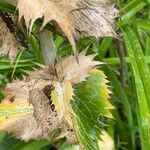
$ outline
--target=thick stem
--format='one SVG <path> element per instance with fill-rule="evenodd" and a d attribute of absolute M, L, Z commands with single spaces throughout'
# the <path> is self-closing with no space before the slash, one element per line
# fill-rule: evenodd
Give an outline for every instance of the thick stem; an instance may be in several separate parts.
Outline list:
<path fill-rule="evenodd" d="M 56 57 L 56 48 L 53 38 L 52 32 L 48 31 L 49 30 L 44 30 L 44 31 L 38 34 L 37 38 L 39 39 L 40 43 L 41 50 L 43 55 L 44 59 L 46 65 L 54 65 L 54 64 Z"/>

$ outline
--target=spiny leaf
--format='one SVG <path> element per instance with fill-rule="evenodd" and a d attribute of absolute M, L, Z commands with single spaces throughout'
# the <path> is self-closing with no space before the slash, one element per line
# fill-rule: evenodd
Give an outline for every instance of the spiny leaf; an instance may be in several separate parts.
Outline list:
<path fill-rule="evenodd" d="M 29 76 L 27 80 L 32 86 L 33 84 L 35 89 L 36 85 L 39 89 L 39 85 L 45 84 L 46 87 L 47 82 L 49 82 L 53 81 L 53 83 L 56 81 L 62 82 L 65 78 L 65 80 L 69 80 L 71 83 L 76 84 L 81 82 L 85 80 L 86 77 L 88 77 L 90 71 L 97 65 L 102 64 L 102 62 L 95 61 L 93 60 L 95 56 L 96 55 L 87 55 L 86 57 L 86 51 L 82 51 L 82 52 L 77 55 L 79 56 L 73 55 L 71 55 L 65 58 L 64 58 L 60 61 L 53 67 L 54 66 L 49 66 L 41 65 L 41 69 L 37 70 L 33 72 L 28 72 Z M 102 94 L 105 94 L 105 90 L 104 93 Z M 107 82 L 106 79 L 105 82 Z"/>
<path fill-rule="evenodd" d="M 59 79 L 61 80 L 65 79 L 70 80 L 71 83 L 75 83 L 76 84 L 81 82 L 85 80 L 85 79 L 88 75 L 90 71 L 91 70 L 97 65 L 102 64 L 101 62 L 95 61 L 93 60 L 95 56 L 96 55 L 90 55 L 86 56 L 86 51 L 81 51 L 83 52 L 79 53 L 77 57 L 74 55 L 69 56 L 65 58 L 56 65 L 56 69 L 57 73 Z"/>
<path fill-rule="evenodd" d="M 42 27 L 44 27 L 48 22 L 53 20 L 57 22 L 62 30 L 63 30 L 65 34 L 68 38 L 73 47 L 75 48 L 75 42 L 73 38 L 75 37 L 75 32 L 70 19 L 69 20 L 69 16 L 67 15 L 71 9 L 73 7 L 71 3 L 68 5 L 63 5 L 63 2 L 61 5 L 61 2 L 45 0 L 25 0 L 27 1 L 22 0 L 18 0 L 17 3 L 17 7 L 19 11 L 19 19 L 20 21 L 22 17 L 24 17 L 26 25 L 27 29 L 28 28 L 30 34 L 33 25 L 35 21 L 39 18 L 42 18 L 44 15 L 44 19 Z"/>
<path fill-rule="evenodd" d="M 49 66 L 41 66 L 41 70 L 31 73 L 27 79 L 18 83 L 12 83 L 11 89 L 8 91 L 12 91 L 16 87 L 17 91 L 16 91 L 15 95 L 19 96 L 23 89 L 26 93 L 27 97 L 26 101 L 32 105 L 32 109 L 33 113 L 27 114 L 23 116 L 19 116 L 4 125 L 2 130 L 12 134 L 17 137 L 27 141 L 31 139 L 48 139 L 53 137 L 58 129 L 62 130 L 60 134 L 57 138 L 67 137 L 68 142 L 73 143 L 79 141 L 80 145 L 93 150 L 93 148 L 98 147 L 98 141 L 102 123 L 101 124 L 99 120 L 100 116 L 104 116 L 112 118 L 112 114 L 108 110 L 113 108 L 108 100 L 110 92 L 108 88 L 106 77 L 103 72 L 96 69 L 92 70 L 99 62 L 93 61 L 94 55 L 85 56 L 85 52 L 83 52 L 78 55 L 78 64 L 77 61 L 76 56 L 73 55 L 66 58 L 60 62 L 58 62 L 54 68 Z M 49 96 L 45 95 L 44 89 L 46 85 L 50 85 L 54 86 L 55 90 L 51 93 L 51 89 L 49 92 Z M 74 92 L 73 93 L 72 83 L 78 83 L 81 82 L 80 84 L 76 84 Z M 78 135 L 78 139 L 76 139 L 76 134 Z M 17 126 L 18 122 L 22 123 Z M 25 95 L 21 95 L 20 98 L 24 96 Z M 72 104 L 70 107 L 70 103 Z M 28 120 L 30 117 L 30 121 Z"/>
<path fill-rule="evenodd" d="M 32 139 L 38 140 L 41 139 L 46 139 L 48 140 L 52 138 L 58 130 L 60 128 L 61 132 L 57 139 L 60 138 L 66 137 L 69 143 L 76 143 L 76 139 L 74 131 L 69 125 L 63 116 L 58 115 L 56 110 L 53 109 L 51 104 L 49 100 L 46 96 L 41 88 L 39 89 L 33 89 L 29 91 L 29 90 L 26 85 L 27 91 L 25 93 L 23 90 L 25 89 L 20 87 L 20 89 L 13 93 L 14 89 L 17 85 L 22 85 L 22 80 L 20 84 L 19 81 L 17 81 L 9 85 L 9 89 L 5 91 L 7 91 L 8 96 L 6 95 L 7 100 L 6 98 L 0 105 L 0 131 L 4 131 L 22 140 L 28 141 Z M 20 93 L 24 92 L 24 94 L 26 93 L 26 99 L 24 99 L 25 97 Z M 9 97 L 13 97 L 13 102 L 12 99 L 12 98 Z"/>
<path fill-rule="evenodd" d="M 113 6 L 115 6 L 114 1 L 108 0 L 77 0 L 76 3 L 77 7 L 79 7 L 75 10 L 72 10 L 71 14 L 70 12 L 70 15 L 72 19 L 76 30 L 80 32 L 82 35 L 87 36 L 93 36 L 97 38 L 99 37 L 103 37 L 108 36 L 117 37 L 116 33 L 114 31 L 114 23 L 115 19 L 118 15 L 118 10 Z"/>
<path fill-rule="evenodd" d="M 101 116 L 105 116 L 111 118 L 112 118 L 112 116 L 107 106 L 110 108 L 111 105 L 108 100 L 108 96 L 104 97 L 102 93 L 101 92 L 104 88 L 108 88 L 107 83 L 106 85 L 105 78 L 106 78 L 103 72 L 99 70 L 95 69 L 90 72 L 90 76 L 87 79 L 87 80 L 75 86 L 73 99 L 72 103 L 72 107 L 76 115 L 75 116 L 74 122 L 76 123 L 75 125 L 75 129 L 78 136 L 78 139 L 80 143 L 80 145 L 84 145 L 85 149 L 92 150 L 97 150 L 98 148 L 98 144 L 99 136 L 101 131 L 101 127 L 103 127 L 103 123 L 99 121 Z"/>
<path fill-rule="evenodd" d="M 59 115 L 64 117 L 70 126 L 73 128 L 72 115 L 73 112 L 71 108 L 70 101 L 73 95 L 73 89 L 71 83 L 67 80 L 65 80 L 61 83 L 58 82 L 55 87 L 55 91 L 54 89 L 51 94 L 53 104 L 54 104 L 57 111 Z"/>
<path fill-rule="evenodd" d="M 75 134 L 73 130 L 69 125 L 64 118 L 64 116 L 59 115 L 55 109 L 55 105 L 53 109 L 52 107 L 52 103 L 51 105 L 49 100 L 43 92 L 42 90 L 38 89 L 32 89 L 34 90 L 30 91 L 30 101 L 34 108 L 34 115 L 36 119 L 37 122 L 37 126 L 41 128 L 42 130 L 42 135 L 38 136 L 40 137 L 38 138 L 49 139 L 53 138 L 54 135 L 59 128 L 61 131 L 60 135 L 56 138 L 61 138 L 66 137 L 68 142 L 71 143 L 75 143 L 76 139 Z"/>
<path fill-rule="evenodd" d="M 18 0 L 17 3 L 17 7 L 19 11 L 19 19 L 20 21 L 22 17 L 24 17 L 26 25 L 29 30 L 29 34 L 35 21 L 39 18 L 45 17 L 44 18 L 44 19 L 42 27 L 43 27 L 50 21 L 56 21 L 69 40 L 72 46 L 74 51 L 76 50 L 75 41 L 75 40 L 77 36 L 77 31 L 81 33 L 85 36 L 91 36 L 100 37 L 109 36 L 113 36 L 117 37 L 113 29 L 114 25 L 114 19 L 117 15 L 118 17 L 118 12 L 114 7 L 114 2 L 113 2 L 109 0 L 107 2 L 102 0 L 97 1 L 91 0 L 65 0 L 67 1 L 59 0 L 25 0 L 27 1 L 22 0 Z"/>

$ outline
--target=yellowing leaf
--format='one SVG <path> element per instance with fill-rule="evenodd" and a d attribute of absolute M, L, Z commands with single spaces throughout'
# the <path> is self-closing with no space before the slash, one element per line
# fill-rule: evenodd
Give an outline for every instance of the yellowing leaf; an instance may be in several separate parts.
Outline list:
<path fill-rule="evenodd" d="M 109 88 L 108 83 L 109 82 L 106 78 L 106 76 L 102 71 L 95 69 L 94 69 L 90 71 L 90 74 L 96 74 L 103 77 L 102 79 L 101 77 L 101 86 L 100 84 L 101 88 L 100 86 L 99 96 L 102 100 L 103 98 L 103 105 L 104 105 L 103 107 L 107 110 L 114 109 L 114 106 L 109 102 L 110 94 L 112 94 L 112 93 Z M 114 119 L 113 118 L 113 117 L 110 111 L 106 111 L 108 112 L 103 115 L 106 117 Z"/>
<path fill-rule="evenodd" d="M 6 98 L 0 104 L 0 131 L 3 131 L 8 133 L 22 140 L 27 141 L 33 139 L 37 140 L 42 139 L 48 139 L 52 138 L 56 131 L 60 128 L 61 132 L 58 138 L 61 138 L 66 137 L 68 142 L 71 143 L 75 143 L 76 139 L 74 131 L 67 122 L 64 118 L 64 117 L 59 115 L 50 102 L 50 101 L 46 96 L 43 91 L 43 85 L 46 86 L 44 84 L 36 85 L 35 89 L 33 85 L 32 87 L 34 88 L 28 88 L 28 83 L 24 81 L 13 81 L 13 83 L 7 85 L 4 91 Z M 37 76 L 36 75 L 32 76 L 38 78 L 40 74 L 38 71 Z"/>
<path fill-rule="evenodd" d="M 16 136 L 16 138 L 19 138 L 26 141 L 33 131 L 34 128 L 32 127 L 31 131 L 30 129 L 30 125 L 27 126 L 25 120 L 30 122 L 31 120 L 29 121 L 27 116 L 32 116 L 33 112 L 33 106 L 28 102 L 29 95 L 27 87 L 25 83 L 21 81 L 15 81 L 12 83 L 7 85 L 4 91 L 5 95 L 5 99 L 0 103 L 0 131 L 4 131 L 8 133 L 13 133 L 14 136 Z M 27 134 L 25 130 L 30 130 L 29 134 Z M 35 125 L 34 127 L 36 127 Z"/>
<path fill-rule="evenodd" d="M 80 145 L 84 145 L 84 149 L 98 150 L 98 142 L 99 138 L 95 135 L 100 135 L 102 126 L 104 125 L 104 123 L 100 116 L 105 116 L 111 118 L 112 118 L 112 116 L 110 112 L 110 108 L 112 107 L 108 99 L 109 91 L 108 85 L 105 74 L 101 71 L 97 69 L 94 69 L 90 71 L 89 75 L 90 76 L 85 79 L 87 80 L 80 83 L 81 84 L 74 85 L 74 94 L 72 103 L 72 108 L 75 114 L 74 121 L 75 123 L 76 133 L 80 143 Z M 105 91 L 103 92 L 100 91 Z"/>
<path fill-rule="evenodd" d="M 111 136 L 104 130 L 102 130 L 102 134 L 100 136 L 101 140 L 98 141 L 99 147 L 100 150 L 114 150 L 114 142 Z"/>
<path fill-rule="evenodd" d="M 64 59 L 57 64 L 56 67 L 57 74 L 60 80 L 61 80 L 65 79 L 71 81 L 69 82 L 74 83 L 76 84 L 81 82 L 85 80 L 86 77 L 88 77 L 90 71 L 97 65 L 101 64 L 101 62 L 95 61 L 93 60 L 95 56 L 96 55 L 90 55 L 86 56 L 86 51 L 81 51 L 83 52 L 79 53 L 77 57 L 74 55 L 69 56 Z M 78 58 L 78 62 L 77 60 Z"/>
<path fill-rule="evenodd" d="M 51 94 L 53 104 L 54 104 L 59 115 L 60 116 L 64 117 L 70 126 L 73 128 L 72 117 L 72 113 L 73 113 L 70 104 L 71 106 L 70 101 L 73 95 L 73 89 L 71 83 L 67 80 L 65 80 L 61 83 L 58 82 L 55 87 L 55 91 L 54 89 Z"/>
<path fill-rule="evenodd" d="M 33 117 L 33 113 L 29 113 L 25 115 L 19 115 L 13 118 L 9 118 L 1 127 L 0 125 L 0 131 L 3 131 L 9 134 L 10 134 L 16 138 L 26 141 L 28 141 L 32 139 L 43 139 L 42 133 L 42 129 L 37 124 L 37 122 L 34 116 Z"/>

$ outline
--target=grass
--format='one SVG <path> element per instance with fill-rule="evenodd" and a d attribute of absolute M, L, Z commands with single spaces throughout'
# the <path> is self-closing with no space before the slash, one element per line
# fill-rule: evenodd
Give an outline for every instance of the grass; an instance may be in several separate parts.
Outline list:
<path fill-rule="evenodd" d="M 82 50 L 88 46 L 89 46 L 88 53 L 98 53 L 97 60 L 106 62 L 106 65 L 100 67 L 106 74 L 110 82 L 111 89 L 113 93 L 111 100 L 116 109 L 112 112 L 115 120 L 109 121 L 108 124 L 107 130 L 113 138 L 115 142 L 115 150 L 137 150 L 135 149 L 149 150 L 150 148 L 150 87 L 150 68 L 149 70 L 150 62 L 150 0 L 118 0 L 118 6 L 120 10 L 120 17 L 117 22 L 118 30 L 121 35 L 121 41 L 119 38 L 119 42 L 122 43 L 125 54 L 124 59 L 118 53 L 123 49 L 117 45 L 117 40 L 108 37 L 102 39 L 97 42 L 94 38 L 82 38 L 78 43 L 78 49 Z M 43 63 L 43 58 L 39 49 L 37 42 L 33 36 L 29 41 L 30 45 L 28 51 L 23 52 L 18 58 L 12 66 L 7 58 L 0 59 L 0 83 L 1 88 L 12 78 L 20 77 L 28 70 L 32 69 L 36 67 L 36 63 Z M 47 143 L 39 143 L 34 141 L 26 144 L 20 142 L 13 139 L 14 143 L 13 144 L 9 142 L 9 138 L 7 136 L 1 135 L 1 140 L 0 147 L 3 150 L 18 150 L 18 145 L 20 149 L 25 149 L 28 147 L 35 150 L 39 150 L 39 147 L 44 150 L 47 150 Z M 55 34 L 54 36 L 59 55 L 63 56 L 70 53 L 71 48 L 67 41 L 59 35 Z M 0 2 L 0 10 L 6 11 L 12 13 L 15 9 L 10 5 L 8 5 L 2 0 Z M 122 78 L 125 82 L 125 84 L 122 83 Z M 31 148 L 33 144 L 35 147 Z"/>

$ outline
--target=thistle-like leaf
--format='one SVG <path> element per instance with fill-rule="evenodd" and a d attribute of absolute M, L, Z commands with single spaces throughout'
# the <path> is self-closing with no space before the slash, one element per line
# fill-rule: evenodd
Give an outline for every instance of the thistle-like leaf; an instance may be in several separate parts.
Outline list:
<path fill-rule="evenodd" d="M 59 129 L 60 129 L 61 132 L 57 138 L 61 138 L 66 137 L 68 142 L 71 143 L 76 143 L 76 137 L 73 129 L 67 122 L 64 117 L 64 116 L 59 115 L 50 102 L 50 101 L 46 96 L 41 88 L 39 89 L 33 89 L 29 91 L 28 86 L 22 87 L 23 83 L 22 81 L 15 81 L 14 83 L 7 85 L 7 86 L 4 92 L 5 92 L 6 97 L 0 105 L 0 131 L 4 131 L 22 140 L 27 141 L 33 139 L 37 140 L 42 139 L 46 139 L 48 140 L 52 138 Z M 15 90 L 17 91 L 13 93 L 15 87 L 16 87 L 19 86 L 20 90 Z M 25 82 L 24 84 L 27 85 Z M 26 90 L 24 89 L 27 88 Z M 25 94 L 27 95 L 22 95 Z"/>
<path fill-rule="evenodd" d="M 96 55 L 87 55 L 86 57 L 86 51 L 82 51 L 82 52 L 78 54 L 78 58 L 74 55 L 69 56 L 65 58 L 56 65 L 56 69 L 58 77 L 61 80 L 65 79 L 71 81 L 69 82 L 74 83 L 76 84 L 81 82 L 85 80 L 85 79 L 89 74 L 90 71 L 97 65 L 102 64 L 102 62 L 95 61 L 93 60 L 95 56 Z"/>
<path fill-rule="evenodd" d="M 74 111 L 75 115 L 74 121 L 75 123 L 75 129 L 80 145 L 84 146 L 85 149 L 92 150 L 97 150 L 98 148 L 99 135 L 100 135 L 103 124 L 100 119 L 101 116 L 105 116 L 111 118 L 112 118 L 112 116 L 110 112 L 110 109 L 107 109 L 107 105 L 110 108 L 111 104 L 109 103 L 108 96 L 104 97 L 105 96 L 101 93 L 105 88 L 109 88 L 108 87 L 105 81 L 107 79 L 106 78 L 103 72 L 99 70 L 95 69 L 90 72 L 90 76 L 88 77 L 86 81 L 82 82 L 74 87 L 74 94 L 72 103 L 72 107 Z M 109 93 L 109 89 L 105 90 L 105 91 Z"/>
<path fill-rule="evenodd" d="M 54 104 L 57 111 L 59 115 L 59 116 L 63 116 L 71 127 L 73 128 L 72 114 L 73 112 L 71 106 L 70 101 L 73 95 L 73 89 L 71 84 L 70 81 L 66 80 L 65 79 L 62 83 L 60 82 L 56 83 L 55 88 L 56 89 L 52 91 L 51 95 L 53 104 Z"/>
<path fill-rule="evenodd" d="M 3 123 L 0 127 L 1 130 L 10 133 L 18 138 L 22 139 L 26 141 L 33 139 L 49 139 L 53 137 L 59 128 L 61 131 L 60 135 L 56 138 L 61 138 L 66 137 L 69 143 L 78 143 L 86 149 L 97 150 L 98 146 L 99 136 L 101 132 L 101 129 L 104 124 L 101 122 L 100 117 L 103 116 L 110 118 L 113 118 L 109 110 L 114 108 L 113 107 L 108 100 L 110 97 L 111 92 L 109 90 L 108 82 L 103 72 L 97 69 L 93 69 L 99 62 L 93 61 L 94 56 L 85 56 L 85 52 L 81 52 L 78 57 L 78 63 L 75 56 L 70 56 L 65 58 L 60 62 L 58 62 L 54 68 L 47 66 L 41 66 L 41 70 L 31 73 L 27 79 L 23 81 L 16 81 L 9 85 L 7 85 L 7 89 L 5 93 L 8 100 L 4 101 L 0 105 L 1 109 L 0 113 Z M 12 113 L 12 109 L 8 109 L 6 114 L 4 113 L 6 108 L 2 104 L 6 102 L 11 100 L 13 105 L 17 103 L 17 105 L 22 102 L 23 98 L 27 104 L 27 108 L 31 107 L 28 113 L 24 112 L 24 103 L 19 107 L 23 111 L 23 115 L 19 113 L 17 109 L 13 109 L 16 110 L 15 118 L 11 117 L 7 119 L 8 112 Z M 49 86 L 54 88 L 46 88 Z M 7 109 L 10 105 L 9 101 Z M 16 101 L 20 99 L 19 103 Z M 46 89 L 49 89 L 48 93 Z M 13 90 L 16 89 L 16 92 Z"/>
<path fill-rule="evenodd" d="M 110 0 L 105 1 L 103 0 L 64 0 L 50 0 L 52 1 L 46 0 L 18 0 L 17 3 L 17 7 L 19 11 L 19 19 L 20 21 L 22 17 L 24 17 L 26 25 L 30 33 L 34 23 L 38 18 L 42 18 L 43 17 L 44 19 L 42 27 L 44 27 L 48 22 L 53 21 L 57 22 L 62 31 L 63 31 L 69 40 L 73 48 L 73 50 L 76 50 L 75 41 L 78 32 L 85 36 L 93 36 L 98 37 L 111 36 L 116 37 L 116 35 L 113 28 L 114 28 L 114 18 L 118 16 L 118 11 L 115 9 L 114 4 L 115 3 Z"/>
<path fill-rule="evenodd" d="M 28 28 L 30 34 L 33 25 L 35 21 L 39 18 L 45 17 L 44 18 L 44 19 L 42 27 L 44 27 L 48 22 L 53 20 L 57 22 L 62 30 L 63 30 L 65 34 L 68 38 L 73 47 L 75 48 L 75 40 L 74 42 L 75 32 L 71 21 L 69 18 L 68 14 L 73 6 L 71 3 L 66 5 L 63 4 L 63 3 L 53 0 L 52 1 L 46 0 L 25 0 L 27 1 L 22 0 L 18 0 L 17 3 L 17 7 L 19 11 L 19 19 L 20 21 L 22 17 L 24 17 L 26 25 L 27 29 Z"/>

